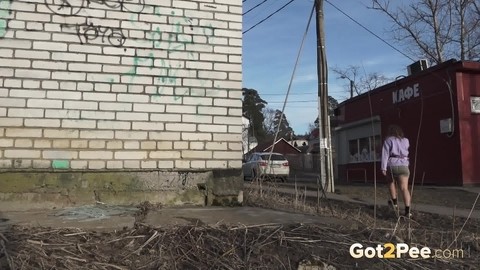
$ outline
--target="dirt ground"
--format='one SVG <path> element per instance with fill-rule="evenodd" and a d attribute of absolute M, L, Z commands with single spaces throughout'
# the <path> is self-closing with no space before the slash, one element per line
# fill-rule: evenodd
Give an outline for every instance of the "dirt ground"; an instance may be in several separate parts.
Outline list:
<path fill-rule="evenodd" d="M 413 188 L 412 203 L 437 205 L 454 208 L 459 208 L 470 209 L 475 201 L 477 193 L 457 188 L 450 188 L 431 186 L 425 186 L 415 185 Z M 390 197 L 387 185 L 383 183 L 377 184 L 376 191 L 373 184 L 353 183 L 355 184 L 345 184 L 335 185 L 335 193 L 347 196 L 358 201 L 373 201 L 376 193 L 378 201 L 387 202 Z M 316 183 L 310 182 L 297 182 L 298 189 L 302 189 L 306 186 L 308 190 L 317 190 Z M 278 185 L 292 187 L 295 185 L 292 181 L 285 183 L 275 183 Z M 398 197 L 400 206 L 403 204 L 401 196 L 399 193 Z M 411 190 L 411 185 L 408 189 Z"/>
<path fill-rule="evenodd" d="M 169 227 L 150 227 L 141 222 L 147 211 L 155 211 L 155 206 L 145 203 L 138 207 L 137 220 L 134 228 L 125 228 L 119 231 L 105 232 L 86 231 L 78 229 L 54 229 L 38 227 L 30 228 L 14 227 L 0 234 L 0 269 L 309 269 L 306 265 L 321 265 L 325 268 L 309 268 L 311 269 L 477 269 L 480 264 L 480 220 L 420 213 L 412 220 L 397 218 L 394 212 L 387 207 L 372 208 L 361 204 L 316 200 L 279 194 L 274 189 L 266 191 L 248 187 L 245 191 L 246 205 L 324 216 L 333 216 L 351 221 L 348 226 L 323 226 L 312 224 L 261 224 L 253 226 L 208 226 L 203 224 Z M 457 254 L 448 258 L 413 259 L 403 257 L 399 259 L 353 259 L 348 250 L 353 243 L 360 243 L 367 247 L 375 247 L 386 242 L 407 243 L 411 246 L 425 247 Z M 452 203 L 465 206 L 471 205 L 469 194 L 458 191 L 448 193 L 423 191 L 419 187 L 414 196 L 419 200 Z M 371 187 L 349 187 L 337 186 L 340 194 L 356 194 L 361 198 L 372 195 Z M 453 197 L 459 196 L 469 203 L 461 204 L 462 200 Z"/>
<path fill-rule="evenodd" d="M 420 186 L 418 185 L 413 187 L 413 191 L 412 202 L 414 203 L 427 204 L 451 207 L 470 209 L 475 201 L 477 194 L 473 192 L 466 191 L 461 189 L 426 186 Z M 373 185 L 367 185 L 357 184 L 355 185 L 340 185 L 336 186 L 336 193 L 347 195 L 352 198 L 359 200 L 364 200 L 364 198 L 374 199 L 375 189 Z M 376 189 L 377 199 L 387 201 L 390 197 L 387 185 L 383 184 L 379 184 Z M 399 201 L 401 202 L 402 198 L 399 194 Z M 411 191 L 411 186 L 409 188 Z"/>

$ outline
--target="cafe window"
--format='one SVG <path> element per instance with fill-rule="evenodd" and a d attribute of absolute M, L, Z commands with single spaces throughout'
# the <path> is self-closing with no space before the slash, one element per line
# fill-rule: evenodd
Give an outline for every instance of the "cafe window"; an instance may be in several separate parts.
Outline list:
<path fill-rule="evenodd" d="M 381 145 L 380 136 L 376 136 L 366 137 L 355 139 L 349 141 L 349 152 L 350 156 L 349 161 L 350 163 L 379 161 L 381 157 Z"/>

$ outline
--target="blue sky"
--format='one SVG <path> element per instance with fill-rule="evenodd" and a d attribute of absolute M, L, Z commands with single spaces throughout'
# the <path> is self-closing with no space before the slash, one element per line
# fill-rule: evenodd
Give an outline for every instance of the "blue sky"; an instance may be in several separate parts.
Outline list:
<path fill-rule="evenodd" d="M 262 98 L 268 102 L 267 106 L 276 109 L 282 108 L 294 67 L 295 62 L 313 5 L 313 0 L 296 0 L 277 14 L 243 35 L 243 87 L 256 89 Z M 329 69 L 328 94 L 341 102 L 348 97 L 349 82 L 345 79 L 339 79 L 330 69 L 334 67 L 344 68 L 350 65 L 360 66 L 365 74 L 378 72 L 388 77 L 394 78 L 400 75 L 406 75 L 406 68 L 412 61 L 390 47 L 355 23 L 328 3 L 324 1 L 326 50 Z M 317 103 L 316 34 L 314 17 L 305 43 L 290 92 L 285 113 L 288 120 L 297 135 L 304 135 L 308 130 L 308 125 L 314 121 L 318 114 Z M 391 25 L 387 18 L 378 12 L 367 8 L 371 4 L 370 0 L 328 0 L 370 30 L 401 50 L 401 45 L 395 43 L 388 32 Z M 268 0 L 256 9 L 243 16 L 243 23 L 244 31 L 263 19 L 288 2 L 288 0 Z M 264 0 L 245 0 L 244 5 L 245 12 Z"/>

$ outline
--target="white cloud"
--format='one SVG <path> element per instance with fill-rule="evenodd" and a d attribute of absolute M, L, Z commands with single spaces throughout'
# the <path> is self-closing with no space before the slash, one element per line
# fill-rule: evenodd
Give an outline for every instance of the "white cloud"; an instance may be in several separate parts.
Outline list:
<path fill-rule="evenodd" d="M 294 78 L 294 82 L 297 83 L 301 83 L 316 82 L 318 78 L 318 76 L 315 72 L 315 74 L 306 74 L 297 76 Z"/>

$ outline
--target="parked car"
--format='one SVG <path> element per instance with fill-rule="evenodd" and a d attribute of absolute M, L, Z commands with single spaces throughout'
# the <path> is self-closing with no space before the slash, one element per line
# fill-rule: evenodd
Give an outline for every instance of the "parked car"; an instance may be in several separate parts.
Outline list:
<path fill-rule="evenodd" d="M 245 162 L 242 167 L 245 180 L 246 179 L 252 179 L 256 177 L 264 177 L 278 179 L 280 179 L 285 182 L 288 178 L 290 170 L 289 169 L 289 162 L 282 154 L 278 153 L 272 153 L 270 157 L 270 152 L 263 152 L 259 153 L 253 153 Z"/>

